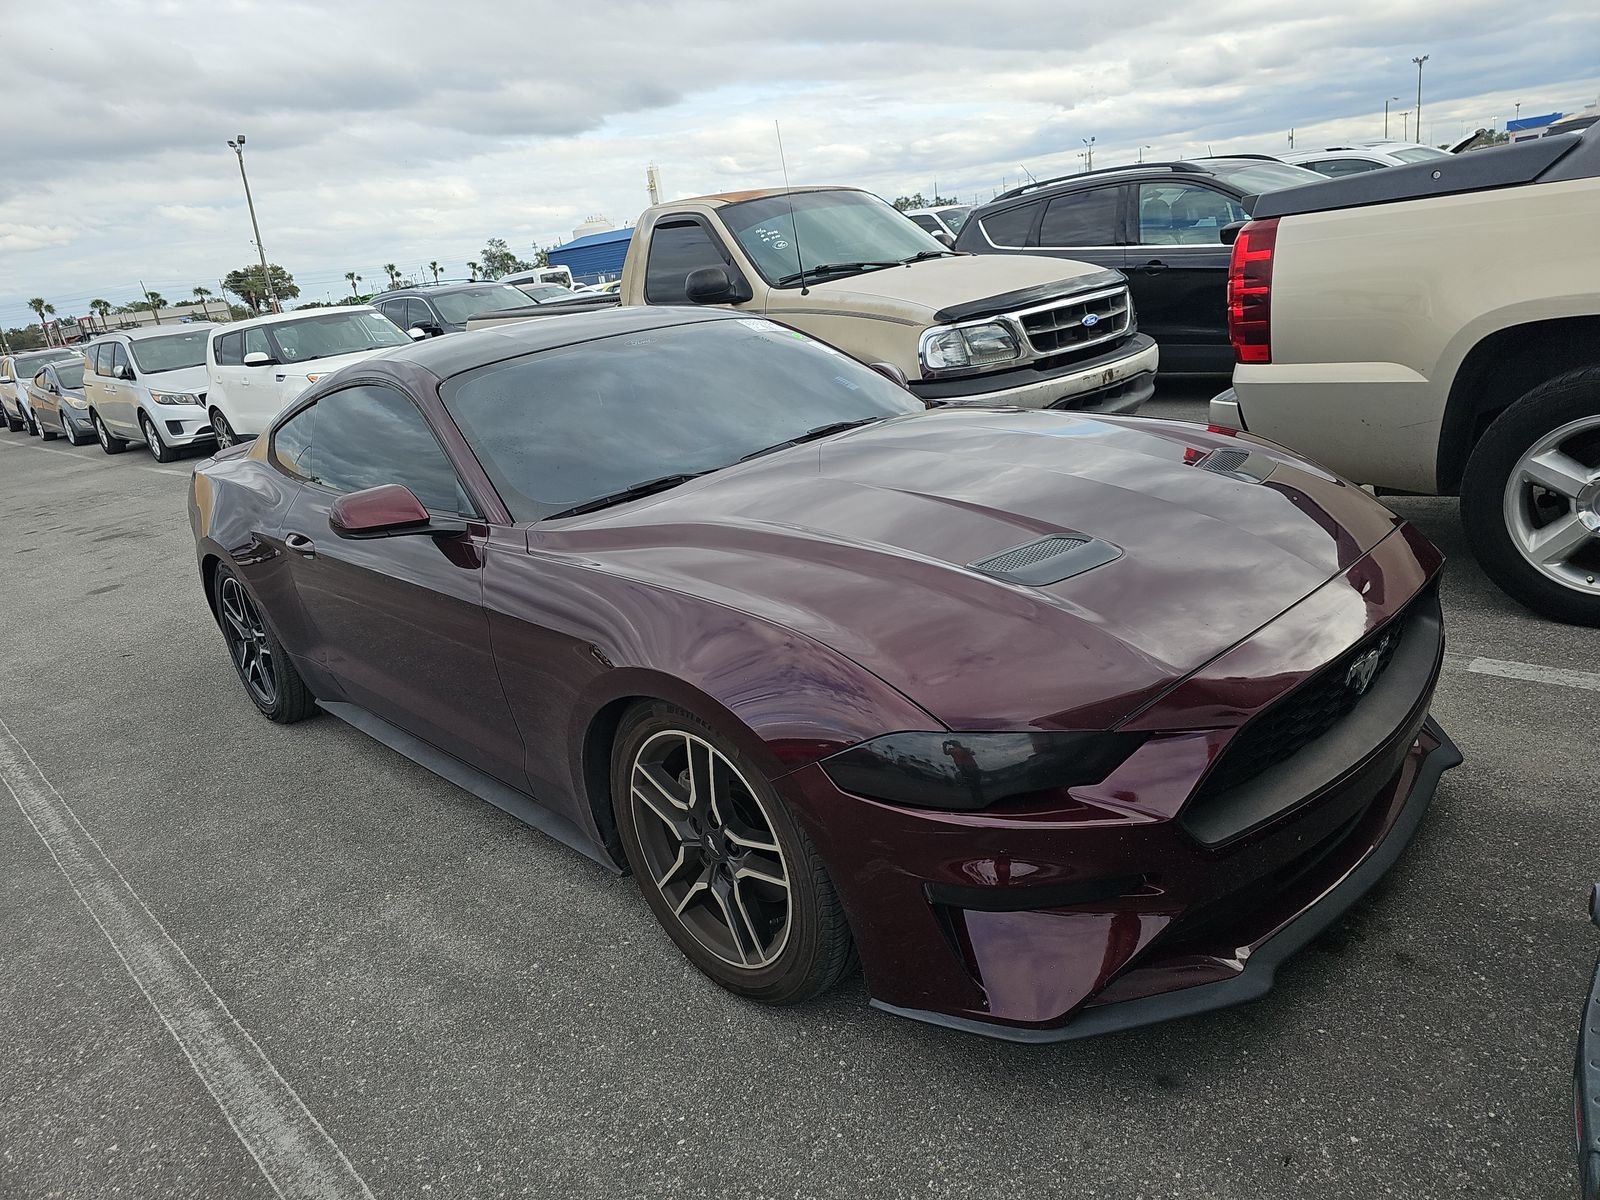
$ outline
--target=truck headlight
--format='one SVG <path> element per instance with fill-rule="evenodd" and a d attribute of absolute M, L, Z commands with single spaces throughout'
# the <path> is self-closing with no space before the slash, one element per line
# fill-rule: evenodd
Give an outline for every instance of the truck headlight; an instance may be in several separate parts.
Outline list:
<path fill-rule="evenodd" d="M 153 390 L 150 394 L 154 403 L 164 405 L 180 405 L 197 406 L 202 403 L 200 397 L 192 393 L 182 392 L 166 392 Z"/>
<path fill-rule="evenodd" d="M 1014 329 L 1005 322 L 991 321 L 961 326 L 937 327 L 924 332 L 919 343 L 919 357 L 924 368 L 934 372 L 961 369 L 981 369 L 1015 361 L 1022 357 L 1020 341 Z"/>

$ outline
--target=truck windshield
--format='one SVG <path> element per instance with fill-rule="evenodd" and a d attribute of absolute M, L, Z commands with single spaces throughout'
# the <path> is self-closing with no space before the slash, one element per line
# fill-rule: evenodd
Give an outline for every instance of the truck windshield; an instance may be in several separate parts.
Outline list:
<path fill-rule="evenodd" d="M 772 449 L 829 436 L 848 426 L 923 411 L 924 403 L 877 372 L 807 336 L 765 320 L 724 318 L 651 328 L 550 349 L 478 368 L 448 381 L 441 391 L 445 404 L 516 521 L 533 520 L 657 490 Z"/>
<path fill-rule="evenodd" d="M 800 287 L 802 270 L 808 283 L 891 266 L 922 256 L 929 257 L 950 253 L 941 243 L 879 198 L 853 189 L 792 193 L 736 203 L 722 208 L 718 215 L 769 285 Z"/>

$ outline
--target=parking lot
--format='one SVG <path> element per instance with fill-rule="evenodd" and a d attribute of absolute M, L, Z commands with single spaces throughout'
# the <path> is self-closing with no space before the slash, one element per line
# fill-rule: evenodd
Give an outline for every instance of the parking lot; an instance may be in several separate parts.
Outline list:
<path fill-rule="evenodd" d="M 259 718 L 240 688 L 200 593 L 183 502 L 192 458 L 171 465 L 0 433 L 0 779 L 36 768 L 325 1133 L 341 1171 L 323 1194 L 392 1196 L 753 1197 L 1565 1197 L 1572 1187 L 1571 1060 L 1576 1017 L 1600 936 L 1586 921 L 1586 890 L 1600 872 L 1595 726 L 1600 706 L 1600 633 L 1534 618 L 1490 585 L 1466 551 L 1451 499 L 1391 500 L 1447 552 L 1448 659 L 1433 711 L 1467 759 L 1445 777 L 1419 839 L 1380 888 L 1282 970 L 1274 993 L 1245 1007 L 1088 1041 L 1022 1047 L 913 1023 L 870 1010 L 859 979 L 814 1005 L 774 1011 L 737 1000 L 694 971 L 658 928 L 633 886 L 329 717 L 286 728 Z M 20 805 L 0 791 L 0 953 L 8 968 L 0 1059 L 0 1196 L 270 1196 L 273 1191 Z M 1204 419 L 1206 385 L 1166 385 L 1144 415 Z"/>

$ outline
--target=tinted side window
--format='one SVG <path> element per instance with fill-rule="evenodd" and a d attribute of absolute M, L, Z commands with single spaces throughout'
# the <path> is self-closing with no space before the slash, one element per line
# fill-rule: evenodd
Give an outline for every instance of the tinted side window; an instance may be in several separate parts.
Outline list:
<path fill-rule="evenodd" d="M 1024 247 L 1030 245 L 1029 238 L 1041 207 L 1040 201 L 1001 211 L 981 219 L 981 227 L 993 245 L 1004 247 Z"/>
<path fill-rule="evenodd" d="M 111 343 L 111 360 L 107 365 L 103 354 L 101 359 L 102 367 L 102 374 L 107 374 L 119 378 L 123 370 L 131 366 L 125 347 L 120 343 Z"/>
<path fill-rule="evenodd" d="M 402 328 L 405 328 L 404 319 L 404 301 L 400 299 L 379 302 L 374 305 L 380 313 Z"/>
<path fill-rule="evenodd" d="M 299 463 L 312 443 L 318 406 L 312 405 L 282 424 L 273 435 L 272 449 L 274 457 L 281 468 L 299 478 L 306 478 L 306 471 Z"/>
<path fill-rule="evenodd" d="M 234 332 L 223 335 L 216 340 L 216 361 L 218 365 L 241 365 L 243 355 L 243 333 Z"/>
<path fill-rule="evenodd" d="M 409 487 L 427 509 L 445 513 L 468 513 L 470 509 L 453 467 L 420 413 L 407 397 L 392 388 L 375 385 L 358 385 L 326 395 L 316 404 L 315 439 L 298 460 L 300 472 L 324 486 L 346 493 L 395 482 Z"/>
<path fill-rule="evenodd" d="M 1112 245 L 1118 241 L 1117 234 L 1120 187 L 1104 187 L 1057 197 L 1049 201 L 1044 215 L 1037 244 L 1043 247 L 1097 246 Z"/>
<path fill-rule="evenodd" d="M 928 214 L 910 215 L 910 219 L 930 233 L 942 232 L 942 228 L 934 217 Z"/>
<path fill-rule="evenodd" d="M 655 304 L 687 304 L 686 280 L 689 273 L 702 268 L 730 265 L 704 226 L 691 220 L 656 225 L 651 235 L 645 285 L 645 302 Z"/>
<path fill-rule="evenodd" d="M 420 324 L 433 324 L 438 322 L 438 318 L 424 301 L 419 298 L 409 298 L 405 302 L 401 320 L 394 322 L 404 331 Z"/>
<path fill-rule="evenodd" d="M 1360 159 L 1329 159 L 1305 164 L 1309 168 L 1329 177 L 1336 177 L 1357 174 L 1382 169 L 1382 164 Z"/>

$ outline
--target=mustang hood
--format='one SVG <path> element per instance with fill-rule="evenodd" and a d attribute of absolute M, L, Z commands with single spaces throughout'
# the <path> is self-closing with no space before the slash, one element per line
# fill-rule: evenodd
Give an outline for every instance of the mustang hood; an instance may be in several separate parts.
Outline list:
<path fill-rule="evenodd" d="M 579 554 L 606 569 L 716 601 L 804 633 L 876 674 L 951 728 L 1098 728 L 1118 721 L 1351 566 L 1400 522 L 1366 494 L 1276 450 L 1170 421 L 1089 419 L 1051 411 L 948 409 L 897 419 L 729 468 L 653 498 L 600 512 L 581 524 L 529 533 L 533 551 Z M 1109 544 L 1119 555 L 1058 582 L 1037 585 L 997 579 L 967 565 L 1069 530 Z M 1218 474 L 1196 464 L 1210 450 L 1253 451 L 1247 475 Z"/>

